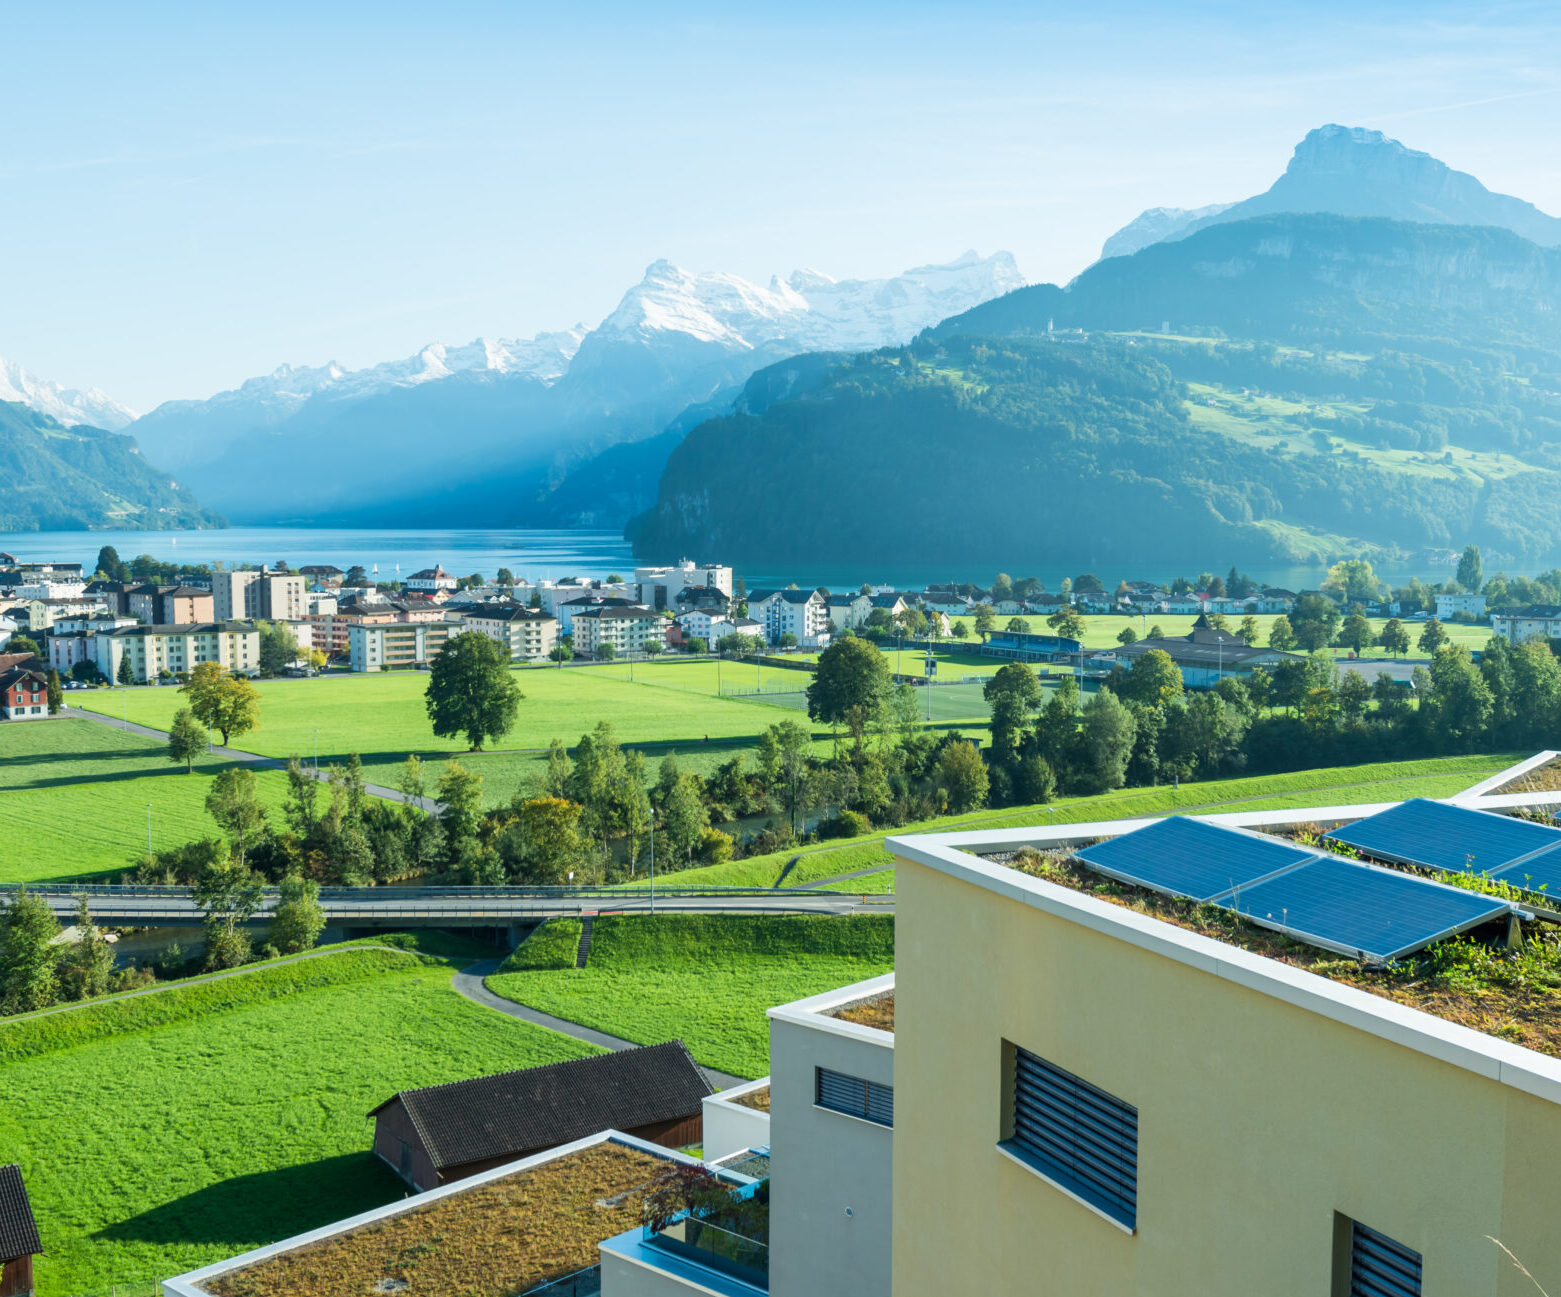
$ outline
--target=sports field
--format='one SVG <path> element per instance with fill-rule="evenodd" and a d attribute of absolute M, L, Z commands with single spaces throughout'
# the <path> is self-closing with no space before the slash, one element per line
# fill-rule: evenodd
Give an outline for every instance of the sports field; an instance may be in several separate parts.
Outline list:
<path fill-rule="evenodd" d="M 453 968 L 409 954 L 357 951 L 257 970 L 230 979 L 28 1020 L 0 1021 L 0 1153 L 21 1164 L 47 1246 L 36 1273 L 40 1297 L 109 1294 L 112 1284 L 143 1284 L 401 1198 L 405 1186 L 369 1152 L 372 1130 L 364 1114 L 395 1091 L 596 1053 L 568 1037 L 532 1027 L 464 1000 L 449 987 Z"/>
<path fill-rule="evenodd" d="M 57 719 L 0 725 L 0 883 L 74 880 L 132 869 L 146 857 L 149 810 L 153 849 L 172 847 L 202 836 L 219 836 L 216 826 L 204 810 L 204 801 L 215 774 L 234 763 L 207 758 L 196 761 L 194 775 L 166 759 L 164 744 L 81 719 Z M 262 800 L 279 807 L 285 794 L 285 775 L 277 770 L 258 774 Z"/>
<path fill-rule="evenodd" d="M 984 724 L 990 718 L 990 708 L 984 699 L 980 682 L 936 685 L 932 689 L 916 688 L 916 695 L 919 717 L 934 724 L 942 722 L 973 721 Z M 763 701 L 772 705 L 786 707 L 805 713 L 807 706 L 806 693 L 799 691 L 764 694 Z"/>

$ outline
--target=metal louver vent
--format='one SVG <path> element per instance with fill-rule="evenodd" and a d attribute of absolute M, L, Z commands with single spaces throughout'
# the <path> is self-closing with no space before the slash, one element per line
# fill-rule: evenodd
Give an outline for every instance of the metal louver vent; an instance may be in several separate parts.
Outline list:
<path fill-rule="evenodd" d="M 818 1106 L 886 1126 L 892 1127 L 894 1114 L 894 1088 L 823 1068 L 816 1068 L 815 1102 Z"/>
<path fill-rule="evenodd" d="M 1357 1222 L 1352 1222 L 1350 1297 L 1421 1297 L 1422 1259 L 1420 1254 L 1376 1231 Z"/>
<path fill-rule="evenodd" d="M 1069 1192 L 1130 1229 L 1136 1228 L 1137 1109 L 1020 1047 L 1015 1049 L 1013 1136 L 1004 1146 Z"/>

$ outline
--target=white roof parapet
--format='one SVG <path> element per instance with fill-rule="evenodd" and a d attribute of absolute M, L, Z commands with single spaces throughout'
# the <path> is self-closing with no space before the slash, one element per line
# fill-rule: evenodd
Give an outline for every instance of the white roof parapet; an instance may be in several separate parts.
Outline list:
<path fill-rule="evenodd" d="M 1462 798 L 1479 797 L 1493 792 L 1511 782 L 1561 756 L 1561 752 L 1550 750 L 1544 750 L 1474 785 L 1458 796 Z"/>
<path fill-rule="evenodd" d="M 783 1005 L 770 1008 L 767 1012 L 768 1018 L 892 1048 L 894 1039 L 892 1032 L 831 1016 L 832 1010 L 871 999 L 894 989 L 895 975 L 891 972 Z"/>

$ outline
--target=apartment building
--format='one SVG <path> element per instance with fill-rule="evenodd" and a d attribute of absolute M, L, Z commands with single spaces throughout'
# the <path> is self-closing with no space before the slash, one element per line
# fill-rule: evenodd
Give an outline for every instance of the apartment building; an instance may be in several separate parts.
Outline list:
<path fill-rule="evenodd" d="M 1515 644 L 1534 638 L 1547 639 L 1561 638 L 1561 606 L 1532 605 L 1523 608 L 1512 609 L 1492 614 L 1492 632 L 1504 637 Z"/>
<path fill-rule="evenodd" d="M 777 645 L 786 634 L 794 635 L 798 645 L 809 648 L 826 646 L 830 641 L 832 626 L 830 611 L 822 594 L 816 589 L 757 590 L 749 597 L 749 615 L 764 624 L 766 640 Z"/>
<path fill-rule="evenodd" d="M 517 603 L 467 605 L 461 610 L 466 629 L 483 634 L 497 642 L 512 661 L 544 661 L 558 644 L 559 626 L 557 619 L 539 609 L 531 609 Z"/>
<path fill-rule="evenodd" d="M 196 586 L 143 584 L 129 588 L 125 593 L 126 607 L 129 615 L 146 624 L 183 624 L 208 623 L 215 620 L 215 602 L 212 590 Z"/>
<path fill-rule="evenodd" d="M 461 621 L 424 621 L 393 620 L 350 622 L 347 627 L 347 639 L 350 668 L 355 671 L 371 672 L 425 666 L 441 651 L 448 638 L 467 629 Z"/>
<path fill-rule="evenodd" d="M 1154 1294 L 1161 1297 L 1516 1297 L 1536 1290 L 1503 1249 L 1548 1285 L 1561 1273 L 1561 1233 L 1554 1228 L 1553 1166 L 1561 1155 L 1561 1059 L 1453 1020 L 1431 996 L 1409 1004 L 1361 988 L 1377 955 L 1282 963 L 1264 954 L 1263 927 L 1292 932 L 1295 951 L 1367 943 L 1361 924 L 1392 945 L 1420 923 L 1409 907 L 1431 879 L 1333 857 L 1328 871 L 1363 870 L 1381 904 L 1351 903 L 1351 884 L 1335 890 L 1330 930 L 1298 880 L 1282 902 L 1253 887 L 1210 904 L 1237 907 L 1253 928 L 1165 921 L 1162 892 L 1123 885 L 1136 876 L 1189 896 L 1168 874 L 1209 865 L 1212 891 L 1228 890 L 1223 842 L 1179 854 L 1165 845 L 1121 851 L 1100 865 L 1103 889 L 1052 863 L 1082 850 L 1091 859 L 1142 831 L 1226 830 L 1248 848 L 1289 857 L 1280 871 L 1312 867 L 1270 833 L 1304 821 L 1327 828 L 1387 809 L 1379 806 L 1093 824 L 1086 829 L 1013 829 L 890 838 L 898 869 L 893 1272 L 896 1297 L 944 1297 L 950 1293 Z M 1500 899 L 1451 888 L 1461 904 L 1494 906 L 1481 939 L 1498 943 L 1519 917 Z M 1487 992 L 1479 1017 L 1494 1033 L 1510 1010 Z M 1452 832 L 1421 839 L 1474 855 L 1483 847 Z M 1561 833 L 1529 824 L 1548 843 Z"/>
<path fill-rule="evenodd" d="M 575 614 L 572 619 L 574 652 L 577 656 L 596 657 L 603 645 L 610 645 L 617 654 L 643 652 L 648 644 L 665 645 L 667 621 L 659 614 L 642 607 L 591 607 Z"/>
<path fill-rule="evenodd" d="M 664 567 L 643 567 L 635 569 L 634 580 L 638 587 L 638 601 L 659 611 L 676 606 L 677 598 L 683 591 L 694 588 L 706 588 L 716 590 L 731 598 L 734 586 L 734 576 L 732 567 L 721 565 L 702 565 L 683 559 L 676 565 Z"/>
<path fill-rule="evenodd" d="M 213 610 L 217 620 L 263 620 L 292 621 L 301 620 L 308 616 L 307 577 L 268 571 L 222 571 L 214 573 L 212 580 Z"/>
<path fill-rule="evenodd" d="M 117 680 L 122 662 L 129 661 L 131 676 L 139 683 L 151 682 L 164 673 L 181 676 L 203 662 L 217 662 L 233 674 L 256 675 L 259 669 L 259 633 L 252 625 L 235 622 L 218 622 L 199 624 L 163 625 L 135 625 L 83 637 L 83 652 L 109 681 Z"/>
<path fill-rule="evenodd" d="M 1449 620 L 1462 613 L 1474 618 L 1482 618 L 1486 612 L 1486 599 L 1484 595 L 1464 593 L 1455 595 L 1441 594 L 1436 595 L 1436 617 L 1441 620 Z"/>
<path fill-rule="evenodd" d="M 630 598 L 595 594 L 588 594 L 553 603 L 550 608 L 544 595 L 543 607 L 557 618 L 561 634 L 573 634 L 575 630 L 574 619 L 583 612 L 604 609 L 626 609 L 637 608 L 643 611 L 643 607 Z"/>

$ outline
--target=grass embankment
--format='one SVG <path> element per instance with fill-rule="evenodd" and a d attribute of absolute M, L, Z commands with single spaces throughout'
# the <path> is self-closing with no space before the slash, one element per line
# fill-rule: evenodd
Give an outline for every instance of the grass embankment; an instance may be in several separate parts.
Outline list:
<path fill-rule="evenodd" d="M 37 1265 L 39 1297 L 108 1291 L 110 1284 L 145 1283 L 395 1200 L 405 1191 L 400 1181 L 370 1154 L 367 1111 L 395 1091 L 591 1054 L 592 1047 L 478 1007 L 450 990 L 451 966 L 429 957 L 355 950 L 132 999 L 109 1000 L 50 1017 L 0 1021 L 0 1151 L 21 1164 L 48 1249 Z"/>
<path fill-rule="evenodd" d="M 893 919 L 885 917 L 751 916 L 606 916 L 596 919 L 588 968 L 575 969 L 569 928 L 561 923 L 555 935 L 544 936 L 553 923 L 538 931 L 543 943 L 530 954 L 526 942 L 487 985 L 504 997 L 645 1045 L 681 1037 L 699 1062 L 735 1075 L 757 1078 L 768 1071 L 768 1008 L 893 969 Z"/>
<path fill-rule="evenodd" d="M 1525 753 L 1501 753 L 1334 767 L 1278 775 L 1239 777 L 1185 783 L 1178 787 L 1125 789 L 1090 797 L 1064 798 L 1049 804 L 981 811 L 915 823 L 846 841 L 790 850 L 664 875 L 667 885 L 803 887 L 853 871 L 892 864 L 892 857 L 883 846 L 885 837 L 916 833 L 953 832 L 980 828 L 1038 826 L 1174 813 L 1207 813 L 1285 809 L 1314 805 L 1351 804 L 1453 795 L 1524 758 Z M 830 890 L 864 893 L 892 890 L 892 883 L 882 874 L 827 885 Z M 784 869 L 794 855 L 799 857 L 793 869 Z"/>
<path fill-rule="evenodd" d="M 389 673 L 259 681 L 262 726 L 234 741 L 244 751 L 283 758 L 296 754 L 312 761 L 317 749 L 322 766 L 359 752 L 370 781 L 395 786 L 399 766 L 410 752 L 439 763 L 454 756 L 484 776 L 484 793 L 490 805 L 507 800 L 523 782 L 540 774 L 546 762 L 539 754 L 554 738 L 571 745 L 602 720 L 612 724 L 619 741 L 627 745 L 654 744 L 652 763 L 670 746 L 699 770 L 750 746 L 760 731 L 782 720 L 797 719 L 795 711 L 758 702 L 716 697 L 691 687 L 678 673 L 703 671 L 707 663 L 636 665 L 634 683 L 594 667 L 563 670 L 520 670 L 514 674 L 524 694 L 515 728 L 496 746 L 504 750 L 469 756 L 462 741 L 435 738 L 424 708 L 427 673 Z M 117 717 L 124 709 L 130 720 L 165 731 L 184 698 L 175 689 L 149 687 L 75 694 L 76 705 Z M 430 786 L 440 771 L 430 769 Z M 806 675 L 785 673 L 805 682 Z"/>
<path fill-rule="evenodd" d="M 164 744 L 79 718 L 0 726 L 0 883 L 37 882 L 84 878 L 129 870 L 145 858 L 149 807 L 154 850 L 171 847 L 202 836 L 218 836 L 218 831 L 203 803 L 215 775 L 235 763 L 206 757 L 196 761 L 194 775 L 167 760 Z M 285 775 L 277 770 L 258 772 L 261 799 L 273 808 L 285 797 Z"/>

